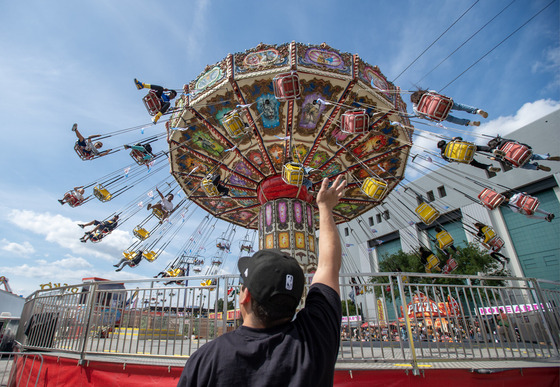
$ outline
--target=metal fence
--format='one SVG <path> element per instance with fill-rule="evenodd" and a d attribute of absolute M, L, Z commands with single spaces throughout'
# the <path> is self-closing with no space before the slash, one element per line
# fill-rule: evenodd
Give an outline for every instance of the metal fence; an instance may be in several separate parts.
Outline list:
<path fill-rule="evenodd" d="M 42 369 L 43 363 L 43 358 L 41 354 L 35 353 L 4 352 L 0 352 L 0 386 L 20 387 L 37 386 Z"/>
<path fill-rule="evenodd" d="M 343 319 L 338 363 L 366 362 L 408 363 L 417 368 L 420 363 L 434 361 L 529 359 L 557 358 L 560 354 L 560 283 L 524 278 L 511 278 L 393 273 L 360 273 L 340 276 Z M 141 281 L 99 282 L 37 291 L 26 301 L 17 338 L 25 349 L 78 353 L 83 359 L 92 354 L 128 356 L 188 356 L 203 344 L 241 324 L 238 301 L 238 276 L 176 277 L 176 282 L 164 284 L 170 279 L 153 279 Z M 118 285 L 107 289 L 106 284 Z"/>

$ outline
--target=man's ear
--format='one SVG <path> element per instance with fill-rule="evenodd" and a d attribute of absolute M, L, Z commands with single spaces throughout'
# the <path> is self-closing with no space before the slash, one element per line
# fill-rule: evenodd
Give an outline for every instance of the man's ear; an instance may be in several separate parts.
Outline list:
<path fill-rule="evenodd" d="M 241 291 L 239 295 L 239 303 L 242 304 L 249 304 L 251 300 L 251 295 L 249 291 L 245 286 Z"/>

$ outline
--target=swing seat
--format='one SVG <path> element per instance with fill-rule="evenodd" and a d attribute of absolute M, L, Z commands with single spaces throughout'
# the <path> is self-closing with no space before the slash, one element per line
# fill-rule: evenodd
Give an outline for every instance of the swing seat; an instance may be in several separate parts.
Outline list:
<path fill-rule="evenodd" d="M 97 243 L 101 241 L 104 237 L 105 236 L 109 234 L 111 232 L 103 231 L 96 231 L 95 233 L 90 236 L 90 238 L 89 238 L 92 243 Z"/>
<path fill-rule="evenodd" d="M 517 207 L 521 210 L 520 212 L 526 215 L 533 215 L 535 211 L 538 207 L 540 203 L 539 202 L 538 198 L 526 194 L 522 194 L 515 203 L 510 203 Z"/>
<path fill-rule="evenodd" d="M 129 260 L 129 261 L 133 259 L 136 254 L 137 253 L 133 251 L 131 252 L 126 250 L 122 253 L 125 259 Z"/>
<path fill-rule="evenodd" d="M 158 256 L 156 252 L 154 251 L 144 251 L 143 256 L 144 258 L 150 262 L 154 262 L 157 257 Z"/>
<path fill-rule="evenodd" d="M 194 267 L 193 270 L 195 273 L 199 273 L 201 272 L 201 268 L 197 267 Z"/>
<path fill-rule="evenodd" d="M 86 152 L 86 150 L 76 142 L 74 148 L 75 151 L 80 158 L 85 161 L 93 159 L 95 156 L 91 153 Z"/>
<path fill-rule="evenodd" d="M 477 196 L 481 201 L 483 206 L 490 210 L 493 210 L 499 206 L 504 202 L 505 198 L 506 197 L 491 189 L 486 188 Z"/>
<path fill-rule="evenodd" d="M 304 174 L 304 169 L 302 165 L 297 163 L 290 162 L 283 165 L 282 176 L 284 183 L 292 185 L 301 186 L 303 182 Z"/>
<path fill-rule="evenodd" d="M 453 101 L 451 98 L 435 93 L 425 93 L 421 98 L 418 104 L 417 111 L 431 119 L 437 121 L 443 121 L 448 115 L 453 105 Z"/>
<path fill-rule="evenodd" d="M 182 270 L 178 268 L 176 269 L 170 269 L 166 271 L 166 274 L 170 277 L 178 277 L 181 271 Z"/>
<path fill-rule="evenodd" d="M 516 142 L 508 141 L 499 149 L 505 153 L 504 159 L 515 167 L 520 167 L 526 164 L 530 159 L 532 155 L 532 150 L 527 146 Z"/>
<path fill-rule="evenodd" d="M 469 163 L 473 160 L 474 154 L 476 150 L 476 146 L 471 143 L 463 141 L 452 141 L 447 144 L 445 149 L 444 154 L 449 160 L 461 163 Z"/>
<path fill-rule="evenodd" d="M 133 235 L 135 236 L 142 241 L 147 239 L 150 235 L 150 233 L 145 229 L 141 227 L 136 227 L 133 231 Z"/>
<path fill-rule="evenodd" d="M 138 165 L 145 165 L 150 163 L 152 159 L 151 157 L 148 159 L 144 159 L 145 154 L 142 152 L 138 150 L 134 149 L 131 150 L 130 155 Z"/>
<path fill-rule="evenodd" d="M 428 272 L 428 273 L 432 271 L 432 269 L 438 268 L 440 263 L 439 259 L 433 254 L 431 254 L 427 259 L 427 263 L 425 266 L 426 272 Z"/>
<path fill-rule="evenodd" d="M 209 279 L 201 282 L 201 286 L 215 286 L 216 284 L 216 280 L 214 279 Z M 213 288 L 212 290 L 214 290 Z"/>
<path fill-rule="evenodd" d="M 505 243 L 501 237 L 497 236 L 493 237 L 488 243 L 483 243 L 484 247 L 485 247 L 493 252 L 499 252 L 503 247 Z"/>
<path fill-rule="evenodd" d="M 240 250 L 243 251 L 248 251 L 246 252 L 250 253 L 252 249 L 252 245 L 241 245 Z"/>
<path fill-rule="evenodd" d="M 160 220 L 163 220 L 166 216 L 167 215 L 166 211 L 161 210 L 158 208 L 154 208 L 152 211 L 153 215 Z"/>
<path fill-rule="evenodd" d="M 448 247 L 454 243 L 454 239 L 453 238 L 448 232 L 444 230 L 436 234 L 436 241 L 437 239 L 439 249 L 444 249 Z"/>
<path fill-rule="evenodd" d="M 248 129 L 245 124 L 242 120 L 238 111 L 234 110 L 224 115 L 221 121 L 223 126 L 231 137 L 237 138 L 246 134 Z"/>
<path fill-rule="evenodd" d="M 106 188 L 105 188 L 100 184 L 99 184 L 93 188 L 93 192 L 94 196 L 102 202 L 106 202 L 111 200 L 112 196 Z"/>
<path fill-rule="evenodd" d="M 443 268 L 442 271 L 443 274 L 449 274 L 457 269 L 458 265 L 458 263 L 452 258 L 450 258 L 446 263 Z"/>
<path fill-rule="evenodd" d="M 74 191 L 68 191 L 68 192 L 64 194 L 64 200 L 69 206 L 73 208 L 81 205 L 84 201 L 84 199 L 78 199 L 73 192 Z"/>
<path fill-rule="evenodd" d="M 483 239 L 482 243 L 485 244 L 489 244 L 497 235 L 494 230 L 493 228 L 486 226 L 484 227 L 482 227 Z"/>
<path fill-rule="evenodd" d="M 212 261 L 213 266 L 214 265 L 217 265 L 218 266 L 222 264 L 222 261 L 218 259 L 216 259 Z"/>
<path fill-rule="evenodd" d="M 295 71 L 291 71 L 291 72 L 279 74 L 273 78 L 273 86 L 274 94 L 278 101 L 283 101 L 294 100 L 300 97 L 301 92 L 300 87 L 299 77 Z"/>
<path fill-rule="evenodd" d="M 150 90 L 148 94 L 144 97 L 143 96 L 143 101 L 148 112 L 151 116 L 155 116 L 161 109 L 161 101 L 154 90 Z"/>
<path fill-rule="evenodd" d="M 221 250 L 229 250 L 230 248 L 230 246 L 228 244 L 224 244 L 219 242 L 219 243 L 216 244 L 216 247 Z"/>
<path fill-rule="evenodd" d="M 417 214 L 426 225 L 429 225 L 439 217 L 440 215 L 439 211 L 438 211 L 433 207 L 426 203 L 422 203 L 414 210 Z"/>
<path fill-rule="evenodd" d="M 375 200 L 381 201 L 384 197 L 387 192 L 388 188 L 388 184 L 384 180 L 378 179 L 371 177 L 369 177 L 364 180 L 361 187 L 361 191 L 369 197 Z"/>
<path fill-rule="evenodd" d="M 360 134 L 366 132 L 369 126 L 369 117 L 366 113 L 365 109 L 357 109 L 355 110 L 350 110 L 342 114 L 341 119 L 341 131 L 345 133 L 356 134 Z"/>
<path fill-rule="evenodd" d="M 201 185 L 207 196 L 212 197 L 220 196 L 220 194 L 216 186 L 215 186 L 210 178 L 207 177 L 202 180 Z"/>

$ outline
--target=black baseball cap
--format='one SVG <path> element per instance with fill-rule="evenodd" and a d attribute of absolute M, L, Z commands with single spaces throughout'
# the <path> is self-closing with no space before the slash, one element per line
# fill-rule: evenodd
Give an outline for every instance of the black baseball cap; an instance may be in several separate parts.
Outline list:
<path fill-rule="evenodd" d="M 302 297 L 305 281 L 305 277 L 303 272 L 296 259 L 284 252 L 276 249 L 265 249 L 257 251 L 252 257 L 241 257 L 238 261 L 238 267 L 244 284 L 248 289 L 251 295 L 257 302 L 265 307 L 272 308 L 287 313 L 293 314 Z M 281 295 L 281 297 L 275 297 Z"/>

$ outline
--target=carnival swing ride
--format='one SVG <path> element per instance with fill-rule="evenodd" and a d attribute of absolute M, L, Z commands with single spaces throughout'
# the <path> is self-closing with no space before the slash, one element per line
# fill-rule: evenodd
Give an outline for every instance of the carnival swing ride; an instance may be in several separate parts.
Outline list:
<path fill-rule="evenodd" d="M 442 152 L 444 160 L 468 164 L 481 149 L 446 132 L 414 128 L 401 95 L 407 93 L 388 81 L 378 68 L 365 62 L 356 54 L 342 53 L 326 45 L 308 45 L 293 42 L 280 45 L 260 45 L 244 52 L 229 55 L 219 62 L 206 68 L 200 76 L 184 86 L 173 107 L 163 114 L 166 131 L 149 137 L 134 145 L 128 145 L 135 163 L 107 175 L 83 186 L 93 188 L 93 195 L 102 202 L 107 202 L 132 189 L 147 176 L 164 176 L 121 209 L 119 227 L 139 213 L 146 203 L 159 199 L 154 192 L 158 187 L 167 187 L 162 196 L 174 193 L 178 199 L 171 212 L 153 211 L 131 231 L 138 239 L 122 253 L 134 268 L 143 259 L 153 263 L 178 235 L 181 228 L 194 212 L 193 203 L 208 213 L 189 238 L 183 242 L 178 254 L 159 275 L 170 278 L 197 273 L 216 274 L 234 247 L 244 256 L 260 248 L 278 248 L 295 256 L 306 273 L 313 273 L 317 260 L 315 194 L 322 179 L 345 175 L 348 190 L 334 210 L 336 224 L 356 219 L 368 236 L 375 234 L 361 220 L 362 215 L 380 204 L 405 178 L 406 160 L 429 159 L 433 166 L 445 167 L 425 154 L 410 155 L 413 134 L 435 141 L 451 140 Z M 415 192 L 412 182 L 404 195 L 399 197 L 402 208 L 394 208 L 392 221 L 398 229 L 419 221 L 435 226 L 446 207 L 444 202 L 428 201 Z M 470 198 L 491 210 L 508 201 L 498 186 L 487 186 L 466 173 L 463 178 L 476 183 L 461 188 Z M 426 125 L 436 127 L 448 114 L 453 102 L 441 95 L 428 93 L 418 107 Z M 531 148 L 511 140 L 485 156 L 497 156 L 505 167 L 519 167 L 530 160 Z M 451 257 L 442 266 L 435 254 L 422 258 L 427 271 L 450 273 L 458 267 Z M 452 248 L 454 238 L 442 228 L 439 233 L 431 237 L 440 252 Z M 514 204 L 523 212 L 533 214 L 537 208 L 539 200 L 523 194 Z M 480 239 L 490 251 L 497 252 L 501 247 L 500 238 L 487 229 Z M 146 156 L 145 144 L 167 139 L 168 149 Z M 158 101 L 150 91 L 144 100 L 150 114 L 158 114 Z M 64 195 L 73 207 L 93 199 L 73 196 L 73 190 Z M 213 235 L 217 220 L 229 222 L 226 231 L 217 239 Z M 233 240 L 238 226 L 248 231 L 238 244 Z M 155 126 L 150 124 L 122 131 L 143 131 Z M 418 163 L 408 163 L 411 168 L 424 168 L 423 173 L 433 170 Z M 439 155 L 431 149 L 425 150 L 436 159 Z"/>

